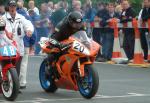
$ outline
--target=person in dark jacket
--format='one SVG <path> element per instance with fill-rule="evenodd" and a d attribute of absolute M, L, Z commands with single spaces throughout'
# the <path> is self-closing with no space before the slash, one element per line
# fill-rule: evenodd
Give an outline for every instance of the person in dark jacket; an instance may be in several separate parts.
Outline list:
<path fill-rule="evenodd" d="M 138 20 L 139 18 L 139 22 L 140 21 L 143 23 L 148 21 L 149 18 L 150 20 L 150 0 L 143 0 L 143 7 L 140 12 L 139 15 Z M 144 59 L 147 59 L 148 55 L 148 46 L 146 38 L 146 33 L 148 33 L 148 29 L 147 28 L 144 28 L 140 29 L 141 36 L 140 34 L 141 38 L 140 36 L 141 44 L 142 48 L 144 52 Z"/>
<path fill-rule="evenodd" d="M 30 44 L 32 47 L 34 43 L 35 45 L 35 52 L 33 53 L 38 54 L 40 52 L 40 48 L 38 44 L 38 43 L 40 39 L 39 32 L 37 32 L 41 30 L 41 27 L 40 29 L 38 24 L 40 20 L 40 16 L 35 13 L 33 9 L 32 11 L 31 8 L 28 12 L 31 19 L 32 24 L 33 24 L 35 29 L 33 34 L 36 34 L 34 35 L 33 35 L 31 39 L 30 40 Z M 31 51 L 32 54 L 32 48 L 30 49 Z M 33 47 L 33 49 L 34 49 L 34 48 Z"/>
<path fill-rule="evenodd" d="M 133 59 L 134 51 L 134 45 L 135 37 L 134 33 L 135 35 L 134 30 L 133 28 L 125 28 L 123 29 L 124 35 L 123 47 L 127 56 L 129 60 Z M 120 21 L 122 23 L 127 23 L 132 21 L 132 19 L 136 17 L 136 15 L 134 11 L 130 5 L 128 0 L 123 0 L 121 4 L 123 9 L 122 14 L 121 12 Z"/>
<path fill-rule="evenodd" d="M 92 37 L 93 35 L 93 40 L 100 44 L 101 45 L 102 45 L 103 31 L 103 27 L 102 29 L 100 24 L 100 28 L 93 28 Z M 103 16 L 103 14 L 105 14 L 107 10 L 106 11 L 106 7 L 104 3 L 103 2 L 99 2 L 98 4 L 98 8 L 97 6 L 98 10 L 97 13 L 94 19 L 94 20 L 99 19 L 100 22 Z M 96 61 L 102 62 L 106 61 L 102 56 L 102 54 L 100 50 L 96 58 Z"/>
<path fill-rule="evenodd" d="M 55 29 L 54 33 L 50 36 L 50 41 L 54 41 L 49 43 L 51 43 L 51 44 L 60 49 L 66 48 L 65 47 L 65 45 L 59 42 L 69 38 L 71 36 L 77 32 L 82 30 L 85 31 L 83 23 L 82 20 L 83 22 L 83 17 L 81 13 L 77 11 L 72 11 L 74 12 L 70 12 L 69 15 L 68 15 L 60 22 L 59 23 L 55 28 Z M 52 62 L 52 61 L 56 59 L 56 55 L 54 54 L 50 54 L 48 58 L 48 60 L 51 64 Z M 85 33 L 87 32 L 83 32 Z"/>
<path fill-rule="evenodd" d="M 105 28 L 103 28 L 103 32 L 102 47 L 102 53 L 103 57 L 107 60 L 111 60 L 112 56 L 113 46 L 114 35 L 114 31 L 111 27 L 110 29 L 108 23 L 110 22 L 112 18 L 119 18 L 119 14 L 115 12 L 115 7 L 113 3 L 109 3 L 108 6 L 108 10 L 103 14 L 102 19 L 100 24 L 103 25 L 101 26 Z"/>
<path fill-rule="evenodd" d="M 93 21 L 94 23 L 94 18 L 96 15 L 96 9 L 92 7 L 92 3 L 88 3 L 90 4 L 86 4 L 85 7 L 86 8 L 84 12 L 85 12 L 84 18 L 84 22 L 88 23 L 86 30 L 87 31 L 87 35 L 90 36 L 92 35 L 92 29 L 90 25 Z M 90 23 L 90 24 L 89 25 L 89 23 Z"/>
<path fill-rule="evenodd" d="M 67 11 L 66 13 L 65 9 L 64 5 L 65 7 L 64 2 L 61 1 L 58 3 L 59 9 L 52 13 L 51 17 L 50 18 L 52 23 L 54 27 L 67 15 Z"/>

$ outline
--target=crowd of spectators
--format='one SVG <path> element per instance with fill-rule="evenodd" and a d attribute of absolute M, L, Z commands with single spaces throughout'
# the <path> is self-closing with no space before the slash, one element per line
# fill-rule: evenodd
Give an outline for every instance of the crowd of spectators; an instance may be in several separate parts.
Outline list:
<path fill-rule="evenodd" d="M 118 0 L 119 3 L 114 5 L 115 4 L 110 3 L 106 4 L 100 3 L 98 4 L 99 6 L 95 19 L 99 19 L 101 28 L 94 29 L 93 32 L 93 39 L 100 43 L 102 46 L 102 50 L 100 53 L 98 59 L 97 57 L 97 61 L 107 61 L 111 60 L 112 56 L 113 45 L 117 45 L 115 44 L 113 44 L 114 38 L 113 34 L 113 29 L 107 27 L 108 25 L 109 20 L 114 17 L 118 19 L 118 22 L 124 24 L 132 21 L 133 18 L 137 18 L 139 22 L 148 22 L 148 19 L 150 19 L 150 0 L 143 0 L 143 2 L 141 4 L 141 12 L 140 10 L 139 14 L 136 14 L 134 9 L 128 0 Z M 126 55 L 129 60 L 132 60 L 134 56 L 135 40 L 135 33 L 133 28 L 128 28 L 126 27 L 122 29 L 123 33 L 122 31 L 123 36 L 122 37 L 123 41 L 121 45 L 121 46 L 124 50 Z M 140 29 L 140 34 L 141 44 L 144 55 L 144 59 L 147 60 L 148 54 L 148 52 L 149 38 L 146 38 L 146 34 L 150 35 L 148 29 L 149 28 L 142 29 L 144 28 Z"/>
<path fill-rule="evenodd" d="M 68 0 L 61 0 L 57 3 L 54 4 L 51 0 L 48 2 L 42 3 L 39 8 L 34 4 L 36 4 L 34 0 L 29 0 L 28 5 L 27 7 L 24 7 L 24 0 L 17 0 L 17 12 L 22 15 L 33 23 L 35 30 L 31 38 L 26 36 L 24 37 L 24 41 L 25 47 L 29 47 L 30 49 L 30 55 L 39 54 L 41 50 L 38 44 L 38 42 L 40 39 L 40 37 L 47 37 L 53 33 L 55 27 L 66 15 L 72 11 L 79 11 L 83 14 L 85 23 L 86 22 L 90 22 L 91 24 L 94 20 L 99 19 L 100 21 L 99 25 L 100 24 L 103 28 L 99 28 L 93 29 L 92 36 L 95 41 L 102 45 L 102 50 L 99 54 L 97 60 L 98 61 L 106 61 L 111 59 L 112 55 L 113 44 L 114 38 L 113 33 L 113 29 L 109 28 L 107 28 L 108 26 L 108 21 L 112 18 L 117 18 L 118 22 L 125 23 L 132 20 L 132 18 L 134 18 L 139 15 L 136 15 L 134 9 L 128 0 L 118 0 L 114 3 L 108 3 L 98 2 L 96 7 L 92 7 L 92 0 L 85 0 L 84 5 L 83 3 L 82 5 L 80 0 L 72 0 L 70 6 L 67 1 Z M 122 45 L 128 58 L 129 59 L 133 59 L 134 49 L 134 42 L 133 42 L 135 38 L 134 35 L 134 31 L 131 27 L 130 29 L 123 29 L 124 34 L 123 45 Z M 149 17 L 150 19 L 150 0 L 143 0 L 142 7 L 141 5 L 142 11 L 138 14 L 140 15 L 139 17 L 140 19 L 146 21 Z M 148 30 L 141 31 L 142 34 L 141 39 L 142 49 L 144 50 L 145 58 L 146 59 L 147 59 L 147 55 L 148 49 L 147 42 L 145 38 L 145 32 Z M 3 15 L 5 12 L 5 7 L 4 5 L 0 5 L 0 15 Z M 91 28 L 89 31 L 90 31 L 91 34 Z"/>

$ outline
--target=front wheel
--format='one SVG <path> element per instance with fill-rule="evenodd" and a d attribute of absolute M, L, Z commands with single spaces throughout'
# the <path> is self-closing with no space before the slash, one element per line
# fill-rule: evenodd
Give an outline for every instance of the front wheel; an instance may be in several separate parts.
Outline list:
<path fill-rule="evenodd" d="M 48 61 L 45 59 L 42 63 L 40 67 L 39 74 L 40 83 L 42 88 L 47 92 L 49 92 L 54 93 L 57 89 L 56 85 L 55 84 L 54 79 L 52 77 L 52 72 L 51 74 L 49 70 L 48 72 L 49 68 L 48 65 Z"/>
<path fill-rule="evenodd" d="M 7 80 L 4 81 L 3 79 L 1 85 L 3 95 L 6 99 L 10 101 L 14 101 L 17 97 L 19 92 L 19 80 L 17 72 L 15 68 L 10 68 L 7 72 L 6 77 L 7 75 Z"/>
<path fill-rule="evenodd" d="M 99 78 L 97 70 L 91 65 L 85 65 L 84 69 L 85 73 L 85 76 L 84 77 L 80 77 L 78 81 L 78 86 L 80 93 L 84 98 L 89 99 L 93 97 L 97 92 L 99 85 Z"/>

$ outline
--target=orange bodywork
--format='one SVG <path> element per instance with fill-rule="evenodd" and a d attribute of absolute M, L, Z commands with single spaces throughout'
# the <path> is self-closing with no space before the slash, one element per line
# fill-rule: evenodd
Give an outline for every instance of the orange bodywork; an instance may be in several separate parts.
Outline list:
<path fill-rule="evenodd" d="M 55 79 L 55 83 L 58 88 L 69 89 L 69 90 L 73 90 L 77 91 L 78 89 L 78 87 L 76 79 L 76 72 L 74 72 L 75 69 L 79 71 L 80 76 L 83 77 L 84 75 L 84 68 L 85 64 L 93 64 L 93 63 L 98 52 L 100 48 L 99 44 L 95 43 L 97 42 L 91 41 L 93 42 L 89 45 L 92 45 L 90 49 L 89 48 L 90 55 L 86 55 L 80 52 L 78 52 L 71 47 L 72 48 L 68 49 L 66 54 L 60 56 L 56 63 L 53 63 L 55 66 L 57 70 L 60 75 L 60 78 L 59 79 Z M 49 53 L 53 53 L 53 52 L 57 53 L 61 51 L 60 50 L 56 48 L 45 48 L 49 45 L 44 45 L 46 46 L 41 47 L 43 51 L 44 52 L 48 54 Z M 71 37 L 67 40 L 65 40 L 62 42 L 67 44 L 69 43 L 73 43 L 75 41 L 79 41 Z M 86 58 L 86 60 L 81 62 L 80 59 L 81 58 Z"/>

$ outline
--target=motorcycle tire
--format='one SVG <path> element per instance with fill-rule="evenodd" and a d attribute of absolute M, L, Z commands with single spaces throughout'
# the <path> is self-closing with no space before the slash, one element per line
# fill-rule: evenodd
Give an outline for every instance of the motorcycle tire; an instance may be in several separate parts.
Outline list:
<path fill-rule="evenodd" d="M 19 80 L 18 75 L 16 69 L 17 68 L 10 68 L 7 72 L 7 79 L 9 80 L 3 81 L 3 79 L 1 85 L 2 93 L 5 99 L 9 101 L 13 101 L 17 98 L 19 91 Z"/>
<path fill-rule="evenodd" d="M 94 97 L 98 90 L 99 86 L 99 78 L 98 73 L 96 69 L 96 68 L 93 67 L 93 65 L 85 65 L 84 69 L 85 73 L 85 76 L 83 77 L 79 77 L 78 81 L 76 82 L 78 82 L 78 86 L 80 94 L 84 97 L 84 98 L 89 99 L 93 97 Z"/>
<path fill-rule="evenodd" d="M 46 58 L 41 64 L 39 72 L 39 78 L 41 86 L 46 92 L 50 92 L 53 93 L 57 90 L 57 85 L 56 87 L 53 77 L 52 79 L 52 75 L 48 75 L 50 74 L 46 73 L 47 71 L 46 70 L 46 65 L 47 67 L 46 62 L 47 64 Z"/>

